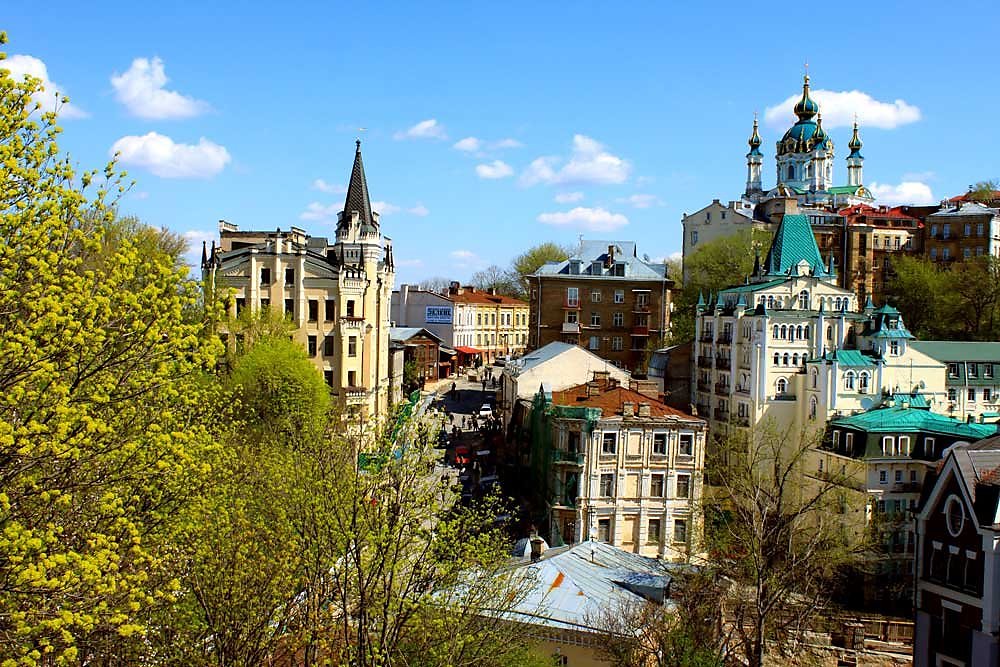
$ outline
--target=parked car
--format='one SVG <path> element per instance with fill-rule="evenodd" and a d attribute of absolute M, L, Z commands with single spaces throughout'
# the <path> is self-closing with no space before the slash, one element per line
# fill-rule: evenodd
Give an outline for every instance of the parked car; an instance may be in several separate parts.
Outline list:
<path fill-rule="evenodd" d="M 459 465 L 466 465 L 470 463 L 471 459 L 471 449 L 466 445 L 460 445 L 455 448 L 455 462 Z"/>
<path fill-rule="evenodd" d="M 478 413 L 478 417 L 483 418 L 492 417 L 493 415 L 492 407 L 488 404 L 483 404 Z"/>
<path fill-rule="evenodd" d="M 493 363 L 494 366 L 502 367 L 505 366 L 508 361 L 508 357 L 501 355 L 496 358 Z"/>

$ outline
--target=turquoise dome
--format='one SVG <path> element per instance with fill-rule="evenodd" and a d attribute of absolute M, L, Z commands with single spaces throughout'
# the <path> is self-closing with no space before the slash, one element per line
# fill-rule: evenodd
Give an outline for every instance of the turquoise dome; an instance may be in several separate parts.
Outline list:
<path fill-rule="evenodd" d="M 819 112 L 819 105 L 809 96 L 809 78 L 807 74 L 804 78 L 803 91 L 802 97 L 794 108 L 794 112 L 800 120 L 809 120 Z"/>

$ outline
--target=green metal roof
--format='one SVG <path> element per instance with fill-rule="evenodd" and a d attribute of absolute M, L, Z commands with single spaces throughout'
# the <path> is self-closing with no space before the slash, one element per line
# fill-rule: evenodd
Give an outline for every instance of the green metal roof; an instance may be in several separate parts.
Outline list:
<path fill-rule="evenodd" d="M 785 283 L 785 279 L 782 278 L 760 283 L 754 283 L 736 286 L 720 290 L 719 294 L 747 292 L 753 292 L 781 285 Z"/>
<path fill-rule="evenodd" d="M 823 355 L 822 359 L 826 361 L 835 361 L 842 366 L 847 367 L 872 367 L 876 364 L 876 360 L 863 354 L 862 352 L 855 350 L 836 350 Z"/>
<path fill-rule="evenodd" d="M 1000 362 L 1000 342 L 935 341 L 915 340 L 909 344 L 916 350 L 938 361 L 960 362 L 964 361 L 975 362 Z"/>
<path fill-rule="evenodd" d="M 847 185 L 843 186 L 832 186 L 826 189 L 831 194 L 855 194 L 859 190 L 860 186 L 854 186 Z"/>
<path fill-rule="evenodd" d="M 807 216 L 800 214 L 787 214 L 782 217 L 764 263 L 764 272 L 768 275 L 789 275 L 794 267 L 805 260 L 816 276 L 827 276 L 828 274 L 821 255 L 818 249 L 814 235 Z"/>
<path fill-rule="evenodd" d="M 894 393 L 889 396 L 887 400 L 892 402 L 896 405 L 901 405 L 901 403 L 905 401 L 909 403 L 910 407 L 915 408 L 929 408 L 930 405 L 925 394 L 918 394 Z"/>
<path fill-rule="evenodd" d="M 931 412 L 926 409 L 911 407 L 894 406 L 877 408 L 855 415 L 832 420 L 831 425 L 837 427 L 852 428 L 870 433 L 891 432 L 921 432 L 947 435 L 974 441 L 993 435 L 997 432 L 995 425 L 968 423 Z"/>

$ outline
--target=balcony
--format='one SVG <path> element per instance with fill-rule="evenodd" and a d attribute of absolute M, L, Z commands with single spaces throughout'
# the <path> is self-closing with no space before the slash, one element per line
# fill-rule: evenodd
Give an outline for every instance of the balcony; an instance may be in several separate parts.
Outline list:
<path fill-rule="evenodd" d="M 571 452 L 560 450 L 552 450 L 551 455 L 553 463 L 560 464 L 564 464 L 578 466 L 582 466 L 584 462 L 584 453 L 580 452 Z"/>
<path fill-rule="evenodd" d="M 749 386 L 744 386 L 736 385 L 735 392 L 739 394 L 748 395 L 750 394 L 750 390 Z"/>
<path fill-rule="evenodd" d="M 720 333 L 716 341 L 717 343 L 722 344 L 727 344 L 727 345 L 732 343 L 732 332 L 724 332 Z"/>
<path fill-rule="evenodd" d="M 367 388 L 354 386 L 349 386 L 344 388 L 344 394 L 347 404 L 352 405 L 362 404 L 366 402 L 367 394 Z"/>
<path fill-rule="evenodd" d="M 633 307 L 633 313 L 650 313 L 650 307 L 649 303 L 636 303 Z"/>
<path fill-rule="evenodd" d="M 796 401 L 796 396 L 792 394 L 784 394 L 777 394 L 772 397 L 772 400 L 777 401 Z"/>
<path fill-rule="evenodd" d="M 715 420 L 718 421 L 729 422 L 729 411 L 716 408 L 713 414 Z"/>
<path fill-rule="evenodd" d="M 579 299 L 573 300 L 565 299 L 563 307 L 564 309 L 579 310 L 580 306 L 580 302 Z"/>
<path fill-rule="evenodd" d="M 716 357 L 716 369 L 729 370 L 731 369 L 731 360 L 727 357 Z"/>
<path fill-rule="evenodd" d="M 572 323 L 570 322 L 563 322 L 562 325 L 561 332 L 565 334 L 579 334 L 581 331 L 581 326 L 579 322 Z"/>
<path fill-rule="evenodd" d="M 697 359 L 697 363 L 698 367 L 705 368 L 712 368 L 713 364 L 712 357 L 706 356 L 699 356 Z"/>
<path fill-rule="evenodd" d="M 723 382 L 719 382 L 714 385 L 715 393 L 720 394 L 728 394 L 731 390 L 731 386 L 727 383 Z"/>
<path fill-rule="evenodd" d="M 636 336 L 649 336 L 649 326 L 642 326 L 636 325 L 631 328 L 631 335 Z"/>

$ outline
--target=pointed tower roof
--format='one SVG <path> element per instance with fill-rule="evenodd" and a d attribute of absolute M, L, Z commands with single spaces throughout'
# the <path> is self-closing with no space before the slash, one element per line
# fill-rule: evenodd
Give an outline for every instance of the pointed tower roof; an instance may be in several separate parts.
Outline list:
<path fill-rule="evenodd" d="M 203 239 L 203 245 L 202 249 L 201 262 L 202 267 L 206 267 L 208 263 L 207 248 L 207 242 Z"/>
<path fill-rule="evenodd" d="M 695 304 L 699 307 L 704 307 L 706 304 L 705 300 L 704 295 L 700 290 L 697 304 Z"/>
<path fill-rule="evenodd" d="M 782 218 L 764 262 L 764 274 L 770 276 L 783 276 L 790 275 L 800 262 L 805 260 L 816 277 L 830 277 L 817 246 L 814 235 L 807 216 L 786 214 Z"/>
<path fill-rule="evenodd" d="M 800 100 L 794 107 L 794 112 L 800 120 L 809 120 L 819 112 L 819 105 L 810 97 L 810 80 L 807 73 L 804 77 L 802 96 Z"/>
<path fill-rule="evenodd" d="M 360 218 L 360 222 L 363 230 L 377 230 L 377 224 L 373 216 L 360 148 L 361 142 L 356 140 L 356 152 L 343 210 L 344 221 L 349 220 L 352 211 L 358 211 Z"/>
<path fill-rule="evenodd" d="M 755 113 L 752 134 L 748 141 L 751 150 L 747 156 L 760 156 L 761 154 L 759 149 L 761 145 L 761 140 L 758 131 L 758 121 Z"/>
<path fill-rule="evenodd" d="M 848 158 L 857 158 L 864 159 L 860 152 L 863 144 L 859 136 L 859 127 L 856 119 L 854 122 L 852 139 L 849 141 L 848 146 L 852 152 L 848 156 Z"/>

